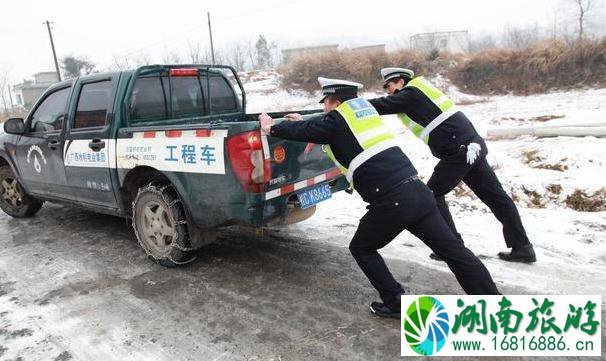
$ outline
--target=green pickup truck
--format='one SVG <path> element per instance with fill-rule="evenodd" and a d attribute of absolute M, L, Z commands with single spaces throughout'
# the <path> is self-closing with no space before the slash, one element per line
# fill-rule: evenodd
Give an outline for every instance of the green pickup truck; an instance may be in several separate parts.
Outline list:
<path fill-rule="evenodd" d="M 149 257 L 166 267 L 191 261 L 195 250 L 215 240 L 217 228 L 237 224 L 255 226 L 291 224 L 312 216 L 317 202 L 330 198 L 331 194 L 347 188 L 347 182 L 318 145 L 261 136 L 257 114 L 246 114 L 246 92 L 233 67 L 210 65 L 153 65 L 125 71 L 89 75 L 55 84 L 42 95 L 25 119 L 11 118 L 4 123 L 4 134 L 0 134 L 0 207 L 12 217 L 31 217 L 40 209 L 44 201 L 67 203 L 103 213 L 130 218 L 138 241 Z M 283 117 L 285 113 L 270 113 L 275 118 Z"/>

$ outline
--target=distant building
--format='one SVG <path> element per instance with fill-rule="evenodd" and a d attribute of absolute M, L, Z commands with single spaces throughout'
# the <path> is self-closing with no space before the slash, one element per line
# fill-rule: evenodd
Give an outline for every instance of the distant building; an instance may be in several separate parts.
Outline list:
<path fill-rule="evenodd" d="M 357 47 L 351 48 L 351 51 L 360 52 L 384 52 L 385 50 L 385 44 L 376 44 L 374 45 L 370 45 Z"/>
<path fill-rule="evenodd" d="M 34 80 L 24 80 L 23 83 L 16 85 L 13 88 L 16 104 L 27 108 L 31 107 L 47 88 L 51 85 L 59 81 L 56 72 L 41 72 L 33 75 Z"/>
<path fill-rule="evenodd" d="M 287 63 L 294 58 L 305 54 L 309 54 L 322 52 L 334 50 L 338 50 L 339 45 L 330 44 L 332 45 L 313 46 L 296 48 L 284 49 L 282 51 L 282 59 L 283 63 Z"/>
<path fill-rule="evenodd" d="M 469 52 L 469 40 L 467 31 L 452 31 L 450 32 L 437 32 L 417 34 L 410 37 L 410 44 L 412 49 L 428 52 L 435 50 L 442 52 L 457 53 Z"/>

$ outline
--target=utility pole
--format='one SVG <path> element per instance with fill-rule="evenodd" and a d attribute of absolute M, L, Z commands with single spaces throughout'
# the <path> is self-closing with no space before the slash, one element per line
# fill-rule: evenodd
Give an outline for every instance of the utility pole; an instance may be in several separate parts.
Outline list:
<path fill-rule="evenodd" d="M 207 12 L 208 22 L 209 31 L 210 41 L 211 53 L 212 61 L 212 65 L 216 64 L 215 63 L 215 59 L 213 42 L 212 31 L 210 16 L 210 12 Z"/>
<path fill-rule="evenodd" d="M 50 23 L 48 20 L 43 23 L 46 24 L 48 31 L 52 50 L 53 54 L 54 62 L 59 82 L 60 80 L 61 82 L 61 77 L 57 59 L 54 43 L 51 30 Z"/>

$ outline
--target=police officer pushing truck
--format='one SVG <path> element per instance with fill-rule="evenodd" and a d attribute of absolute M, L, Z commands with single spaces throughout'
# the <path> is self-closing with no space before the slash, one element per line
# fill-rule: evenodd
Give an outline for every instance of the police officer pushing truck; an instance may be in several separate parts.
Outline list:
<path fill-rule="evenodd" d="M 433 155 L 440 159 L 426 185 L 433 191 L 440 212 L 454 234 L 462 240 L 461 236 L 457 231 L 444 196 L 451 191 L 462 181 L 489 207 L 494 215 L 503 224 L 503 234 L 507 247 L 511 248 L 511 252 L 499 252 L 498 257 L 506 261 L 531 263 L 536 261 L 535 253 L 522 224 L 517 208 L 512 200 L 503 189 L 495 173 L 486 160 L 488 150 L 485 142 L 475 129 L 470 121 L 443 92 L 436 88 L 420 75 L 415 78 L 413 70 L 402 68 L 383 68 L 381 73 L 388 96 L 369 100 L 380 115 L 395 114 L 412 133 L 428 145 Z M 436 260 L 442 258 L 434 252 L 430 256 Z"/>
<path fill-rule="evenodd" d="M 400 296 L 405 293 L 404 287 L 395 280 L 377 250 L 383 248 L 405 229 L 420 239 L 445 261 L 467 294 L 495 294 L 499 293 L 488 271 L 482 263 L 451 230 L 438 209 L 432 192 L 417 176 L 417 171 L 397 143 L 394 134 L 384 122 L 370 102 L 356 95 L 361 84 L 344 80 L 318 78 L 323 94 L 324 116 L 302 120 L 300 115 L 293 121 L 284 121 L 278 124 L 268 115 L 264 113 L 259 116 L 263 134 L 290 140 L 323 144 L 328 155 L 345 175 L 347 179 L 367 204 L 368 211 L 362 218 L 349 247 L 351 253 L 359 266 L 380 295 L 381 302 L 373 302 L 370 306 L 371 313 L 383 317 L 400 317 Z"/>

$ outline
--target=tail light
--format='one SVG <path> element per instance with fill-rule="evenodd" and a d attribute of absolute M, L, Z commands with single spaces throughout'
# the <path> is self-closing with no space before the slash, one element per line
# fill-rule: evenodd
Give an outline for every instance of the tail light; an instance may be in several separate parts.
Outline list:
<path fill-rule="evenodd" d="M 173 68 L 171 69 L 170 70 L 170 75 L 174 77 L 185 76 L 196 76 L 199 74 L 199 70 L 195 68 Z"/>
<path fill-rule="evenodd" d="M 269 157 L 265 159 L 260 132 L 257 130 L 241 133 L 230 137 L 228 141 L 228 150 L 232 168 L 239 182 L 246 191 L 258 193 L 263 192 L 265 185 L 271 179 L 271 170 Z"/>

